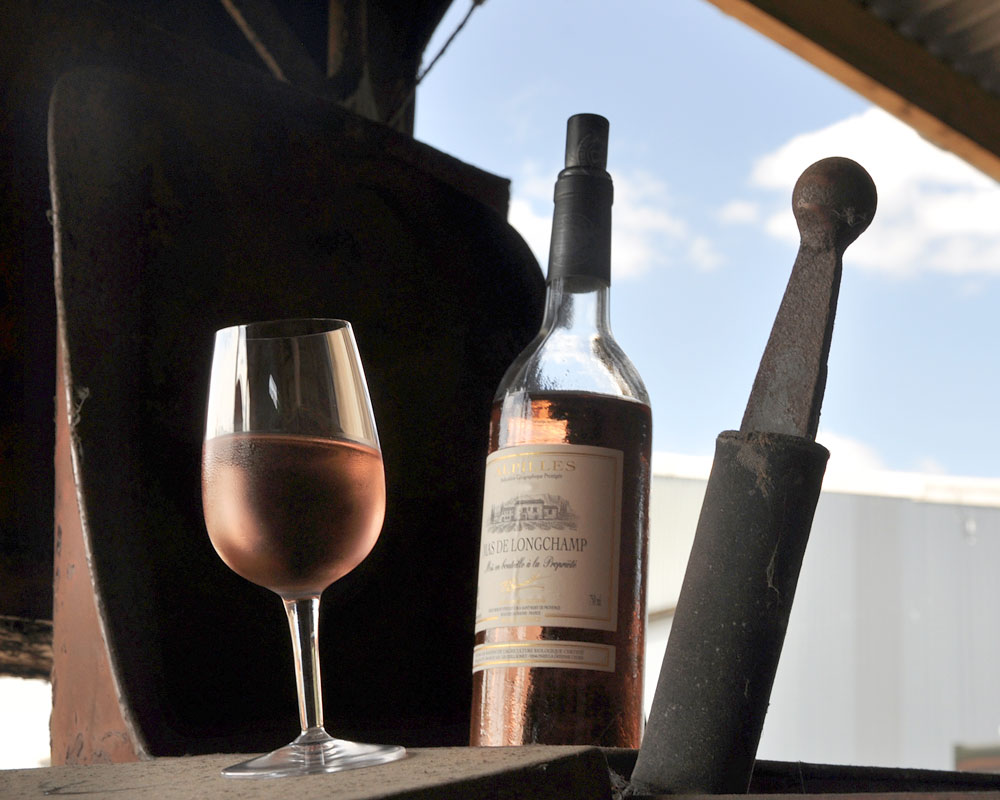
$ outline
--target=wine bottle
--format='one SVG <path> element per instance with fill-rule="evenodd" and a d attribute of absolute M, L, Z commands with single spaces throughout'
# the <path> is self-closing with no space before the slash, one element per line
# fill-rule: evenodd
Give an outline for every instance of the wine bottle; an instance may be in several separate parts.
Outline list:
<path fill-rule="evenodd" d="M 651 415 L 647 393 L 639 374 L 612 336 L 609 317 L 612 181 L 606 170 L 609 121 L 600 116 L 580 113 L 568 120 L 565 165 L 557 179 L 544 316 L 540 332 L 508 369 L 494 398 L 484 493 L 473 665 L 471 745 L 582 744 L 637 748 L 641 739 L 651 435 Z"/>

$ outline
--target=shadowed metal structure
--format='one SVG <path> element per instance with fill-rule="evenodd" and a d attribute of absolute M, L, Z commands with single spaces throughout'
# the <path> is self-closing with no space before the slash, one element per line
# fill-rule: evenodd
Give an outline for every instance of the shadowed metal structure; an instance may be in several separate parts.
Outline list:
<path fill-rule="evenodd" d="M 236 658 L 196 694 L 184 693 L 211 644 L 238 649 L 245 631 L 223 630 L 230 613 L 198 601 L 231 578 L 194 568 L 171 572 L 144 558 L 151 553 L 171 564 L 198 565 L 207 542 L 166 535 L 198 527 L 198 513 L 177 500 L 197 492 L 189 471 L 200 434 L 199 336 L 238 317 L 312 312 L 312 292 L 370 315 L 369 361 L 393 389 L 381 397 L 385 451 L 398 453 L 394 514 L 385 557 L 409 572 L 366 573 L 332 600 L 353 611 L 355 622 L 324 634 L 355 672 L 402 673 L 386 653 L 428 656 L 430 685 L 415 680 L 384 696 L 383 734 L 411 742 L 455 742 L 464 712 L 468 621 L 478 477 L 467 465 L 482 463 L 476 432 L 485 430 L 484 409 L 503 367 L 537 325 L 542 279 L 530 254 L 506 223 L 508 183 L 412 141 L 413 102 L 425 47 L 452 0 L 180 0 L 163 4 L 137 0 L 9 0 L 0 29 L 0 263 L 5 291 L 0 308 L 0 372 L 6 389 L 0 427 L 0 673 L 44 676 L 51 666 L 47 621 L 53 614 L 53 563 L 63 608 L 87 615 L 80 626 L 63 626 L 79 663 L 61 674 L 93 681 L 76 685 L 76 698 L 96 698 L 94 717 L 63 727 L 59 759 L 86 761 L 228 746 L 254 747 L 287 710 L 285 695 L 259 707 L 259 720 L 209 713 L 213 703 L 238 705 L 233 688 L 245 682 Z M 1000 9 L 991 0 L 708 0 L 806 59 L 995 178 L 1000 178 Z M 101 394 L 105 369 L 126 364 L 159 390 L 126 414 Z M 76 122 L 132 172 L 75 159 L 68 131 Z M 63 336 L 58 360 L 56 298 L 53 287 L 53 220 L 61 250 L 60 292 L 78 277 L 81 253 L 97 271 L 62 296 Z M 362 255 L 349 300 L 310 256 Z M 120 476 L 87 469 L 134 459 L 142 463 L 139 483 L 114 485 L 125 506 L 92 502 Z M 408 616 L 393 617 L 386 606 L 364 607 L 362 589 L 388 582 L 410 599 Z M 113 558 L 131 559 L 116 590 L 95 600 L 85 567 L 93 555 L 96 574 L 113 575 Z M 48 111 L 57 83 L 53 151 L 61 207 L 50 222 Z M 254 644 L 285 656 L 284 629 L 272 642 L 267 598 Z M 186 323 L 164 337 L 136 333 L 135 322 L 172 317 Z M 185 272 L 201 258 L 225 265 L 232 293 L 222 298 L 217 274 Z M 291 251 L 300 273 L 275 288 L 266 272 Z M 454 489 L 432 499 L 419 488 L 413 464 Z M 340 710 L 349 725 L 362 725 L 367 708 L 345 694 Z M 413 336 L 436 332 L 447 346 L 414 354 Z M 460 394 L 470 409 L 461 419 L 434 417 Z M 104 521 L 116 535 L 95 545 L 85 526 Z M 162 424 L 154 434 L 136 428 L 149 410 Z M 362 623 L 373 616 L 388 621 L 382 640 Z M 175 602 L 157 618 L 148 592 Z M 334 642 L 338 636 L 372 645 L 367 654 Z M 252 612 L 261 598 L 227 587 Z M 150 541 L 133 536 L 141 519 L 152 520 Z M 200 648 L 190 646 L 191 625 L 200 613 Z M 229 227 L 240 209 L 257 229 Z M 85 226 L 72 228 L 72 208 L 87 210 Z M 124 190 L 132 205 L 114 205 L 112 188 Z M 379 652 L 387 657 L 372 668 L 360 656 Z M 381 301 L 373 310 L 365 293 L 374 284 Z M 748 430 L 758 430 L 757 413 L 748 408 Z M 152 648 L 131 647 L 140 630 Z M 136 271 L 115 273 L 112 256 Z M 57 691 L 74 696 L 57 670 Z M 438 427 L 431 441 L 423 432 L 432 417 Z M 392 650 L 393 635 L 407 637 L 405 648 Z M 76 182 L 57 172 L 77 165 Z M 61 508 L 53 538 L 53 499 Z M 407 386 L 421 399 L 407 408 Z M 150 741 L 140 715 L 161 740 Z"/>
<path fill-rule="evenodd" d="M 23 674 L 45 673 L 49 662 L 44 641 L 51 600 L 55 316 L 51 280 L 51 232 L 49 227 L 45 129 L 48 98 L 60 73 L 82 64 L 120 66 L 155 74 L 171 69 L 161 50 L 144 48 L 145 30 L 171 34 L 175 51 L 200 48 L 337 103 L 365 117 L 411 132 L 414 91 L 426 44 L 454 0 L 181 0 L 165 4 L 134 0 L 49 0 L 43 3 L 13 0 L 5 4 L 0 40 L 0 168 L 4 178 L 0 208 L 0 249 L 6 294 L 0 306 L 0 374 L 8 388 L 0 421 L 0 622 L 0 669 Z M 806 3 L 795 0 L 691 0 L 713 4 L 795 52 L 995 178 L 1000 178 L 1000 10 L 992 0 L 828 0 Z M 506 211 L 506 187 L 460 171 L 465 190 Z"/>
<path fill-rule="evenodd" d="M 277 602 L 271 594 L 229 573 L 209 545 L 201 513 L 200 460 L 213 330 L 243 321 L 331 314 L 354 322 L 385 455 L 387 504 L 385 528 L 370 558 L 325 593 L 321 628 L 327 719 L 340 736 L 411 744 L 461 744 L 467 742 L 479 505 L 491 398 L 504 370 L 539 325 L 543 286 L 540 270 L 526 245 L 497 211 L 459 191 L 427 163 L 434 151 L 323 100 L 272 82 L 215 70 L 210 60 L 176 64 L 168 80 L 91 67 L 64 74 L 52 97 L 50 126 L 61 412 L 58 416 L 53 759 L 57 763 L 241 749 L 266 750 L 293 721 L 290 656 Z M 190 70 L 204 78 L 194 87 Z"/>

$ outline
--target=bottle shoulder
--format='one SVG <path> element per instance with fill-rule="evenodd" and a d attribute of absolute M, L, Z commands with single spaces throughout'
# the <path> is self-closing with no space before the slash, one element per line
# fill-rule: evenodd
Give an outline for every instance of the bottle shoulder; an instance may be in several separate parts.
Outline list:
<path fill-rule="evenodd" d="M 609 333 L 584 335 L 558 328 L 543 329 L 509 367 L 496 392 L 496 400 L 515 393 L 581 392 L 635 400 L 648 405 L 648 394 L 639 372 L 614 338 Z"/>

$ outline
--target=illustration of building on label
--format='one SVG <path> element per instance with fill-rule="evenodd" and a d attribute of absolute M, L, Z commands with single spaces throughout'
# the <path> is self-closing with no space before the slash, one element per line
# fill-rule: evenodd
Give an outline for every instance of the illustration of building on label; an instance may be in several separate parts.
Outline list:
<path fill-rule="evenodd" d="M 555 529 L 575 529 L 577 525 L 577 516 L 572 510 L 567 500 L 557 495 L 547 494 L 537 494 L 513 497 L 491 508 L 489 528 L 493 531 L 503 531 L 526 528 Z"/>

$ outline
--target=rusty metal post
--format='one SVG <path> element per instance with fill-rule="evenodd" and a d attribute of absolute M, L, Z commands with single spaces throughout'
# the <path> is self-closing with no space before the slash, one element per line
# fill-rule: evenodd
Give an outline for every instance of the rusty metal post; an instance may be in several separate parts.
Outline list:
<path fill-rule="evenodd" d="M 829 453 L 815 442 L 845 248 L 869 225 L 876 207 L 876 190 L 867 172 L 851 160 L 833 157 L 813 164 L 801 175 L 791 198 L 801 237 L 800 248 L 754 384 L 740 430 L 721 433 L 647 728 L 632 777 L 635 793 L 740 793 L 747 792 L 801 565 Z"/>

